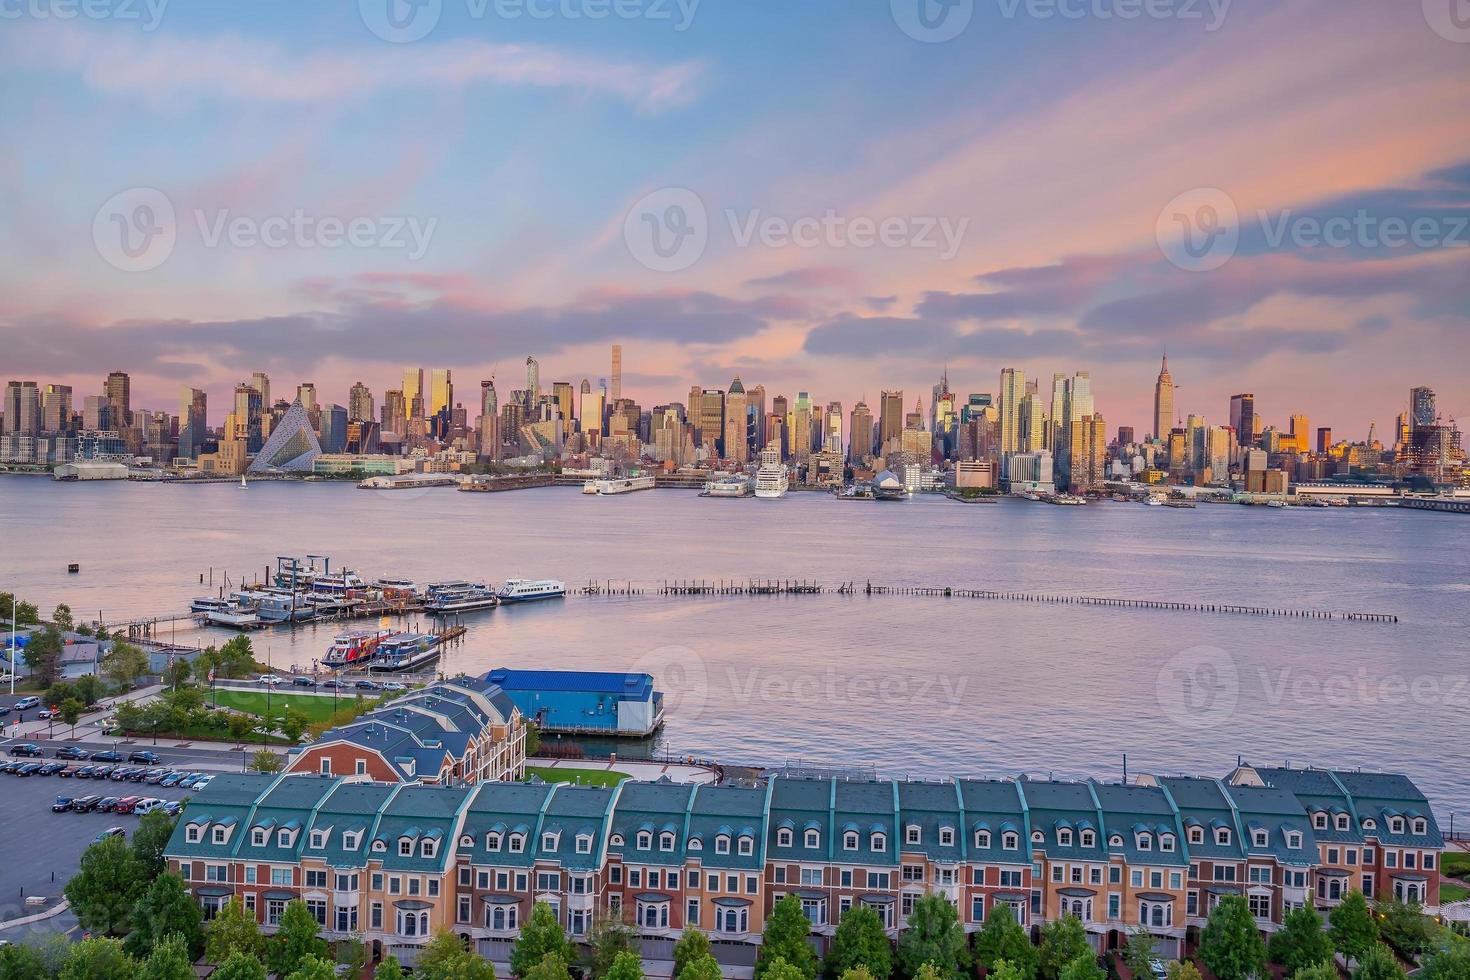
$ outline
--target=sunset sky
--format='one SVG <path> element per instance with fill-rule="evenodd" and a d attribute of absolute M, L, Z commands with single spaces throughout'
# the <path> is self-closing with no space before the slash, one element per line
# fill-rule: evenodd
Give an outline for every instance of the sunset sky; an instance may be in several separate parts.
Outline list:
<path fill-rule="evenodd" d="M 624 345 L 624 390 L 647 406 L 731 381 L 850 404 L 890 387 L 924 399 L 944 368 L 958 392 L 995 391 L 1002 366 L 1036 375 L 1091 370 L 1097 407 L 1109 422 L 1147 430 L 1153 378 L 1166 347 L 1181 410 L 1223 424 L 1231 392 L 1252 390 L 1269 425 L 1298 412 L 1350 439 L 1389 426 L 1415 383 L 1437 388 L 1443 412 L 1470 419 L 1470 110 L 1470 41 L 1434 16 L 1435 0 L 1160 1 L 1174 16 L 1119 19 L 1117 0 L 1045 4 L 1020 0 L 958 0 L 965 26 L 945 42 L 913 38 L 917 0 L 612 0 L 280 0 L 189 4 L 109 0 L 117 17 L 58 19 L 56 4 L 33 0 L 0 18 L 0 216 L 0 376 L 73 384 L 78 404 L 114 368 L 133 374 L 133 406 L 176 411 L 181 383 L 209 389 L 212 423 L 224 417 L 233 383 L 264 369 L 277 393 L 311 379 L 325 401 L 343 403 L 358 378 L 380 399 L 407 364 L 452 368 L 467 406 L 492 369 L 502 391 L 520 386 L 526 354 L 539 357 L 543 383 L 607 375 L 609 344 Z M 703 253 L 686 268 L 663 272 L 640 263 L 641 200 L 668 187 L 692 193 L 705 210 Z M 330 247 L 309 238 L 274 247 L 212 235 L 233 218 L 257 223 L 296 214 L 388 231 L 400 225 L 429 229 L 421 256 L 388 241 Z M 154 269 L 117 268 L 109 201 L 134 214 L 137 187 L 158 190 L 175 212 L 172 249 Z M 1240 215 L 1239 245 L 1220 267 L 1203 272 L 1170 263 L 1156 233 L 1223 200 Z M 763 221 L 828 217 L 933 233 L 941 247 L 858 244 L 856 233 L 807 245 L 743 237 Z M 1314 242 L 1311 221 L 1356 218 L 1347 242 Z M 1390 219 L 1422 229 L 1417 241 L 1391 243 Z M 383 17 L 387 3 L 411 19 L 412 41 Z M 938 229 L 963 230 L 949 255 Z"/>

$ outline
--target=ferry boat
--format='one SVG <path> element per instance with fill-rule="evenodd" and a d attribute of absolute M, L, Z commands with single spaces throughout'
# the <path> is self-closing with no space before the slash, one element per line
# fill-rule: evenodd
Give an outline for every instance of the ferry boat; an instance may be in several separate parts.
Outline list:
<path fill-rule="evenodd" d="M 306 593 L 300 592 L 293 593 L 288 590 L 260 588 L 244 590 L 234 593 L 233 597 L 254 610 L 262 622 L 273 623 L 292 621 L 306 621 L 316 618 L 317 608 L 309 601 Z"/>
<path fill-rule="evenodd" d="M 350 666 L 373 655 L 383 640 L 395 634 L 395 630 L 385 628 L 376 630 L 348 631 L 337 635 L 321 660 L 322 665 L 333 668 Z"/>
<path fill-rule="evenodd" d="M 195 597 L 191 602 L 190 608 L 191 612 L 204 613 L 219 610 L 227 610 L 236 604 L 229 599 L 212 597 Z"/>
<path fill-rule="evenodd" d="M 260 617 L 254 608 L 242 602 L 223 599 L 201 600 L 196 599 L 191 605 L 193 611 L 201 613 L 201 619 L 209 624 L 245 630 L 263 625 Z"/>
<path fill-rule="evenodd" d="M 749 496 L 751 492 L 751 482 L 749 477 L 744 474 L 718 474 L 711 477 L 704 485 L 702 496 L 736 498 Z"/>
<path fill-rule="evenodd" d="M 411 579 L 392 576 L 381 576 L 373 580 L 372 587 L 381 591 L 386 595 L 401 596 L 414 596 L 417 592 L 416 583 Z"/>
<path fill-rule="evenodd" d="M 525 602 L 562 597 L 566 594 L 565 583 L 555 580 L 543 580 L 535 581 L 516 579 L 508 579 L 496 595 L 501 603 Z"/>
<path fill-rule="evenodd" d="M 403 632 L 399 632 L 382 639 L 379 643 L 368 666 L 368 670 L 399 673 L 412 671 L 438 658 L 440 654 L 440 639 L 437 635 Z"/>
<path fill-rule="evenodd" d="M 642 475 L 591 481 L 596 483 L 596 493 L 603 495 L 614 495 L 628 493 L 636 491 L 655 489 L 655 477 L 651 475 Z M 587 492 L 584 484 L 584 493 Z"/>
<path fill-rule="evenodd" d="M 599 493 L 599 485 L 600 481 L 596 479 L 589 479 L 584 482 L 582 490 L 582 494 L 595 495 Z"/>
<path fill-rule="evenodd" d="M 432 615 L 446 615 L 492 608 L 500 602 L 496 594 L 484 584 L 459 581 L 433 584 L 427 587 L 425 598 L 425 610 Z"/>
<path fill-rule="evenodd" d="M 338 593 L 366 589 L 369 585 L 357 572 L 348 569 L 344 569 L 336 573 L 316 575 L 311 582 L 311 591 L 325 593 Z"/>

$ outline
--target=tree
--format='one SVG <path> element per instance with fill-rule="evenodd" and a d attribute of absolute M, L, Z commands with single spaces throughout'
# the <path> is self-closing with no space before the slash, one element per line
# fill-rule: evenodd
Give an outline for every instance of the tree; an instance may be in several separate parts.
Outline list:
<path fill-rule="evenodd" d="M 1034 973 L 1034 968 L 1026 967 L 1003 959 L 988 968 L 987 980 L 1030 980 Z"/>
<path fill-rule="evenodd" d="M 277 932 L 268 949 L 267 961 L 273 973 L 288 975 L 298 968 L 306 958 L 314 956 L 325 959 L 329 958 L 326 943 L 318 937 L 321 926 L 303 901 L 297 899 L 288 902 L 282 914 Z"/>
<path fill-rule="evenodd" d="M 596 980 L 607 976 L 617 958 L 624 952 L 631 952 L 637 957 L 640 950 L 638 935 L 628 922 L 610 912 L 598 914 L 589 931 L 587 943 L 590 949 L 587 965 L 590 975 Z"/>
<path fill-rule="evenodd" d="M 22 656 L 37 683 L 44 688 L 50 688 L 56 681 L 60 665 L 60 657 L 63 647 L 61 633 L 53 626 L 47 626 L 37 634 L 33 634 L 22 651 Z"/>
<path fill-rule="evenodd" d="M 241 677 L 253 672 L 256 665 L 249 636 L 239 635 L 226 642 L 218 651 L 219 672 L 228 677 Z"/>
<path fill-rule="evenodd" d="M 84 674 L 73 682 L 72 686 L 76 697 L 86 706 L 92 706 L 103 696 L 104 692 L 101 680 L 92 674 Z"/>
<path fill-rule="evenodd" d="M 268 980 L 265 968 L 258 958 L 242 951 L 237 951 L 230 954 L 214 973 L 210 974 L 210 980 Z"/>
<path fill-rule="evenodd" d="M 142 889 L 148 883 L 142 868 L 127 843 L 122 838 L 110 837 L 88 847 L 82 857 L 79 870 L 65 886 L 64 893 L 79 923 L 90 932 L 105 935 L 121 935 L 128 930 L 132 910 Z"/>
<path fill-rule="evenodd" d="M 1461 938 L 1453 937 L 1444 945 L 1424 958 L 1422 968 L 1416 976 L 1416 980 L 1463 980 L 1470 975 L 1470 942 Z"/>
<path fill-rule="evenodd" d="M 1085 929 L 1078 916 L 1067 914 L 1042 929 L 1042 940 L 1038 964 L 1038 976 L 1043 980 L 1059 980 L 1064 968 L 1079 957 L 1094 955 L 1087 940 Z"/>
<path fill-rule="evenodd" d="M 60 702 L 58 709 L 61 720 L 68 725 L 71 730 L 71 736 L 75 735 L 75 725 L 84 712 L 84 706 L 81 701 L 74 697 L 68 697 Z"/>
<path fill-rule="evenodd" d="M 711 948 L 709 940 L 705 933 L 692 926 L 686 926 L 674 947 L 673 954 L 674 967 L 673 974 L 678 978 L 691 963 L 702 957 L 711 955 Z"/>
<path fill-rule="evenodd" d="M 1060 980 L 1107 980 L 1109 974 L 1097 964 L 1096 956 L 1090 951 L 1075 958 L 1064 965 L 1058 975 Z"/>
<path fill-rule="evenodd" d="M 849 908 L 840 918 L 831 947 L 823 963 L 823 969 L 828 977 L 837 980 L 844 974 L 856 968 L 865 968 L 873 977 L 886 979 L 892 972 L 892 949 L 881 920 L 874 909 L 864 904 L 857 904 Z"/>
<path fill-rule="evenodd" d="M 916 977 L 924 964 L 932 965 L 941 978 L 957 978 L 969 961 L 966 937 L 953 904 L 936 894 L 922 896 L 916 903 L 908 919 L 908 927 L 900 937 L 897 953 L 898 970 L 904 977 Z"/>
<path fill-rule="evenodd" d="M 423 947 L 415 967 L 415 975 L 431 980 L 496 980 L 493 966 L 486 960 L 466 949 L 459 937 L 448 931 L 441 931 Z"/>
<path fill-rule="evenodd" d="M 134 929 L 125 942 L 127 950 L 134 955 L 141 955 L 170 935 L 178 936 L 185 942 L 191 963 L 202 951 L 204 943 L 201 928 L 202 913 L 199 906 L 191 897 L 180 878 L 173 874 L 162 874 L 154 881 L 137 901 L 132 914 Z"/>
<path fill-rule="evenodd" d="M 642 960 L 637 952 L 630 950 L 624 950 L 617 953 L 605 975 L 608 980 L 643 980 Z"/>
<path fill-rule="evenodd" d="M 359 977 L 370 959 L 370 952 L 360 935 L 352 934 L 336 943 L 335 949 L 337 966 L 349 977 Z"/>
<path fill-rule="evenodd" d="M 1192 962 L 1184 961 L 1178 961 L 1170 964 L 1167 968 L 1167 980 L 1202 980 L 1202 976 L 1199 970 Z"/>
<path fill-rule="evenodd" d="M 191 666 L 188 660 L 182 657 L 176 657 L 168 663 L 163 672 L 162 677 L 163 684 L 167 687 L 177 689 L 189 680 L 191 673 Z"/>
<path fill-rule="evenodd" d="M 177 818 L 162 810 L 154 810 L 141 817 L 134 832 L 131 845 L 134 854 L 150 881 L 165 871 L 164 851 L 175 828 Z"/>
<path fill-rule="evenodd" d="M 1265 973 L 1267 960 L 1265 947 L 1247 903 L 1242 896 L 1233 895 L 1224 897 L 1210 913 L 1201 937 L 1199 956 L 1219 980 L 1248 980 L 1253 976 Z"/>
<path fill-rule="evenodd" d="M 389 955 L 379 964 L 374 974 L 374 980 L 404 980 L 404 975 L 400 964 L 396 957 Z"/>
<path fill-rule="evenodd" d="M 93 937 L 82 940 L 71 947 L 58 975 L 58 980 L 131 980 L 137 969 L 137 963 L 124 952 L 122 945 L 118 940 L 102 937 Z"/>
<path fill-rule="evenodd" d="M 296 968 L 287 976 L 285 980 L 336 980 L 335 963 L 330 959 L 312 955 L 308 955 L 302 959 Z"/>
<path fill-rule="evenodd" d="M 975 955 L 977 962 L 990 970 L 995 970 L 1001 961 L 1008 963 L 1013 970 L 1017 970 L 1028 980 L 1035 977 L 1038 966 L 1038 953 L 1024 930 L 1016 921 L 1012 907 L 1006 903 L 997 903 L 991 906 L 990 913 L 975 941 Z"/>
<path fill-rule="evenodd" d="M 686 961 L 682 969 L 675 974 L 675 980 L 720 980 L 722 973 L 719 963 L 711 954 L 706 953 Z"/>
<path fill-rule="evenodd" d="M 254 771 L 264 773 L 276 773 L 282 770 L 283 764 L 280 756 L 266 748 L 257 751 L 252 755 L 250 768 Z"/>
<path fill-rule="evenodd" d="M 17 626 L 35 625 L 39 624 L 39 616 L 37 608 L 33 603 L 18 600 L 16 596 L 8 592 L 0 592 L 0 621 L 9 621 L 13 617 Z"/>
<path fill-rule="evenodd" d="M 1332 959 L 1333 945 L 1322 928 L 1320 917 L 1315 910 L 1306 906 L 1301 906 L 1287 913 L 1284 918 L 1282 928 L 1272 935 L 1268 948 L 1269 960 L 1282 966 L 1287 974 L 1291 975 L 1303 969 Z"/>
<path fill-rule="evenodd" d="M 515 942 L 510 955 L 510 963 L 514 974 L 524 978 L 534 968 L 540 966 L 548 955 L 559 957 L 565 971 L 565 964 L 572 959 L 572 948 L 554 912 L 547 903 L 537 902 L 534 906 L 529 920 L 523 925 L 520 936 Z"/>
<path fill-rule="evenodd" d="M 102 659 L 101 665 L 104 676 L 120 690 L 125 690 L 132 687 L 137 678 L 147 673 L 149 668 L 149 658 L 140 648 L 121 640 L 114 640 L 111 649 Z"/>
<path fill-rule="evenodd" d="M 46 976 L 44 964 L 39 954 L 33 947 L 18 943 L 0 946 L 0 980 L 34 980 L 38 977 Z"/>
<path fill-rule="evenodd" d="M 1131 933 L 1122 953 L 1122 960 L 1134 977 L 1146 977 L 1150 975 L 1152 961 L 1154 957 L 1156 941 L 1152 935 L 1140 928 Z"/>
<path fill-rule="evenodd" d="M 1382 943 L 1376 943 L 1356 958 L 1357 968 L 1353 974 L 1354 980 L 1404 980 L 1406 974 L 1391 950 Z"/>
<path fill-rule="evenodd" d="M 1335 964 L 1329 960 L 1302 967 L 1290 974 L 1291 980 L 1340 980 L 1340 976 Z"/>
<path fill-rule="evenodd" d="M 518 974 L 522 980 L 569 980 L 570 975 L 567 958 L 556 952 L 547 952 L 541 959 L 530 967 L 523 973 Z"/>
<path fill-rule="evenodd" d="M 1424 916 L 1420 905 L 1391 900 L 1377 902 L 1376 909 L 1379 919 L 1380 932 L 1385 941 L 1401 952 L 1410 956 L 1420 956 L 1435 947 L 1435 929 L 1431 920 Z"/>
<path fill-rule="evenodd" d="M 1351 890 L 1329 914 L 1330 940 L 1336 950 L 1352 960 L 1359 959 L 1378 944 L 1378 926 L 1366 899 L 1361 891 Z"/>
<path fill-rule="evenodd" d="M 765 980 L 767 972 L 778 959 L 796 970 L 802 980 L 811 980 L 815 977 L 817 965 L 815 952 L 809 942 L 810 922 L 804 914 L 799 900 L 793 895 L 787 895 L 775 904 L 766 922 L 760 947 L 754 969 L 754 980 Z"/>
<path fill-rule="evenodd" d="M 143 964 L 137 975 L 140 980 L 196 980 L 184 938 L 176 935 L 169 935 L 157 944 Z"/>
<path fill-rule="evenodd" d="M 541 734 L 539 726 L 533 722 L 525 722 L 525 729 L 524 755 L 529 759 L 535 756 L 539 750 L 541 743 Z"/>
<path fill-rule="evenodd" d="M 310 722 L 309 718 L 303 713 L 293 708 L 288 707 L 285 711 L 280 729 L 287 739 L 294 743 L 298 741 Z"/>
<path fill-rule="evenodd" d="M 866 967 L 858 966 L 845 971 L 836 980 L 876 980 Z"/>
<path fill-rule="evenodd" d="M 207 929 L 205 958 L 210 964 L 222 964 L 238 952 L 257 960 L 262 959 L 265 953 L 265 940 L 253 915 L 246 912 L 240 898 L 236 895 L 218 913 Z"/>
<path fill-rule="evenodd" d="M 808 980 L 807 975 L 798 967 L 788 962 L 782 957 L 777 956 L 769 962 L 765 969 L 764 980 Z"/>
<path fill-rule="evenodd" d="M 242 741 L 249 736 L 255 725 L 254 717 L 243 713 L 233 712 L 227 716 L 227 723 L 230 734 L 237 741 Z"/>
<path fill-rule="evenodd" d="M 74 628 L 74 622 L 72 610 L 66 603 L 60 603 L 55 608 L 53 615 L 53 622 L 61 631 L 72 631 Z"/>

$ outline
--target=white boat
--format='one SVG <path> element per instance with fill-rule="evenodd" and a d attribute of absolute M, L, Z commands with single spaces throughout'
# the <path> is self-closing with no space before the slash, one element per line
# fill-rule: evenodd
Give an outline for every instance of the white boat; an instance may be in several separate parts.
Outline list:
<path fill-rule="evenodd" d="M 233 594 L 234 599 L 254 610 L 263 622 L 305 621 L 316 618 L 317 609 L 309 600 L 307 594 L 299 591 L 293 594 L 290 590 L 262 588 L 242 590 Z"/>
<path fill-rule="evenodd" d="M 411 579 L 392 576 L 380 576 L 372 581 L 372 587 L 387 595 L 396 597 L 411 596 L 417 593 L 416 583 Z"/>
<path fill-rule="evenodd" d="M 497 593 L 500 603 L 509 603 L 533 601 L 565 596 L 566 588 L 563 582 L 555 580 L 543 580 L 535 581 L 516 579 L 508 579 Z"/>
<path fill-rule="evenodd" d="M 1150 495 L 1145 502 L 1147 506 L 1162 506 L 1163 502 L 1162 498 L 1156 495 Z"/>
<path fill-rule="evenodd" d="M 438 635 L 400 632 L 380 640 L 368 666 L 369 670 L 391 672 L 409 672 L 440 657 L 440 640 Z"/>
<path fill-rule="evenodd" d="M 425 595 L 425 610 L 432 615 L 450 615 L 490 608 L 499 604 L 499 597 L 483 583 L 455 581 L 434 584 L 427 587 Z"/>
<path fill-rule="evenodd" d="M 1266 506 L 1273 508 L 1284 508 L 1288 506 L 1285 501 L 1277 499 L 1268 500 Z"/>
<path fill-rule="evenodd" d="M 248 489 L 246 479 L 246 477 L 242 474 L 241 476 L 240 489 Z"/>
<path fill-rule="evenodd" d="M 312 580 L 311 587 L 314 592 L 329 593 L 341 593 L 349 591 L 367 589 L 368 583 L 359 575 L 350 569 L 344 569 L 336 573 L 316 575 Z"/>
<path fill-rule="evenodd" d="M 655 477 L 651 475 L 643 475 L 594 481 L 596 485 L 596 492 L 601 495 L 617 495 L 637 491 L 655 489 Z"/>
<path fill-rule="evenodd" d="M 780 462 L 779 450 L 769 446 L 761 451 L 760 462 L 755 481 L 755 497 L 763 499 L 777 499 L 785 496 L 789 489 L 789 474 L 785 465 Z"/>
<path fill-rule="evenodd" d="M 713 476 L 705 483 L 701 496 L 716 497 L 745 497 L 751 494 L 751 479 L 744 474 L 718 474 Z"/>
<path fill-rule="evenodd" d="M 350 631 L 337 635 L 321 661 L 324 666 L 338 668 L 354 664 L 361 660 L 370 658 L 383 640 L 395 634 L 395 630 L 385 628 L 376 630 Z"/>
<path fill-rule="evenodd" d="M 204 614 L 204 618 L 209 624 L 223 626 L 243 630 L 255 628 L 262 625 L 262 621 L 254 609 L 241 605 L 237 605 L 226 608 L 210 610 Z"/>
<path fill-rule="evenodd" d="M 235 604 L 230 599 L 210 597 L 198 597 L 191 601 L 190 609 L 194 612 L 206 613 L 211 611 L 228 609 Z"/>
<path fill-rule="evenodd" d="M 589 479 L 584 482 L 582 492 L 584 494 L 595 495 L 599 493 L 599 485 L 600 481 L 595 479 Z"/>

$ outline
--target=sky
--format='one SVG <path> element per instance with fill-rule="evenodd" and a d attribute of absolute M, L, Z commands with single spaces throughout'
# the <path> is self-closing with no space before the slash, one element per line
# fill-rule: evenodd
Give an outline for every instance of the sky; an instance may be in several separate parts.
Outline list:
<path fill-rule="evenodd" d="M 274 0 L 213 4 L 158 0 L 0 0 L 0 377 L 72 384 L 78 402 L 116 368 L 132 373 L 133 405 L 177 412 L 181 384 L 207 388 L 218 424 L 234 383 L 263 369 L 277 392 L 310 379 L 324 400 L 344 403 L 355 379 L 381 397 L 408 365 L 451 368 L 467 405 L 492 372 L 501 391 L 521 386 L 528 353 L 546 382 L 607 376 L 610 344 L 623 344 L 624 392 L 648 406 L 731 381 L 850 404 L 896 387 L 924 403 L 944 370 L 956 392 L 995 392 L 1003 366 L 1040 378 L 1086 370 L 1106 421 L 1149 431 L 1153 380 L 1167 350 L 1178 410 L 1224 424 L 1231 393 L 1252 390 L 1268 425 L 1300 413 L 1350 439 L 1390 426 L 1413 384 L 1437 388 L 1445 415 L 1470 418 L 1465 372 L 1470 338 L 1470 32 L 1451 0 L 788 0 Z"/>

